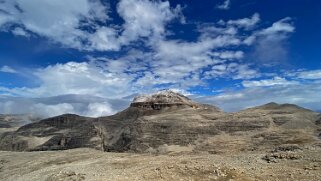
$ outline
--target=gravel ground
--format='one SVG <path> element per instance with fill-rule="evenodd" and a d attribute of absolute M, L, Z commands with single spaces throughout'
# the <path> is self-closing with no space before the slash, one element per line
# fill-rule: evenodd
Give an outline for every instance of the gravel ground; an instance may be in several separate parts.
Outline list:
<path fill-rule="evenodd" d="M 175 153 L 169 153 L 165 155 L 102 152 L 90 149 L 77 149 L 61 151 L 41 152 L 0 152 L 0 180 L 12 180 L 16 181 L 35 180 L 53 181 L 60 180 L 73 180 L 77 181 L 86 180 L 114 180 L 118 181 L 123 180 L 214 180 L 294 180 L 317 181 L 321 180 L 321 152 L 319 147 L 307 148 L 295 152 L 298 156 L 293 159 L 289 159 L 280 157 L 272 161 L 267 161 L 263 159 L 267 153 L 250 152 L 235 154 L 216 154 L 185 152 Z"/>

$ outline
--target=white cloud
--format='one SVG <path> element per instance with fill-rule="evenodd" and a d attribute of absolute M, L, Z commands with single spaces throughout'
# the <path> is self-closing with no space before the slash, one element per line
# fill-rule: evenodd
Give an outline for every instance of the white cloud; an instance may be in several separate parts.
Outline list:
<path fill-rule="evenodd" d="M 274 86 L 279 85 L 281 86 L 294 85 L 299 83 L 296 81 L 291 81 L 286 79 L 282 77 L 278 77 L 278 76 L 271 79 L 266 79 L 255 81 L 254 80 L 248 81 L 243 81 L 242 84 L 245 87 L 257 87 Z"/>
<path fill-rule="evenodd" d="M 38 83 L 39 81 L 41 86 L 33 88 L 14 88 L 9 90 L 9 92 L 15 95 L 30 97 L 38 96 L 39 97 L 50 96 L 54 96 L 64 94 L 82 94 L 110 96 L 112 97 L 123 96 L 131 92 L 129 85 L 129 83 L 134 77 L 121 72 L 114 73 L 112 72 L 108 72 L 108 67 L 103 68 L 99 66 L 93 62 L 83 62 L 79 63 L 75 62 L 69 62 L 65 64 L 61 64 L 51 65 L 45 68 L 33 70 L 32 75 L 36 78 Z"/>
<path fill-rule="evenodd" d="M 168 1 L 160 2 L 162 1 L 136 0 L 122 0 L 118 5 L 117 11 L 121 17 L 125 20 L 125 24 L 123 26 L 124 30 L 119 40 L 121 44 L 124 44 L 131 41 L 135 40 L 139 37 L 159 38 L 165 34 L 165 24 L 177 17 L 177 14 L 180 10 L 180 6 L 177 6 L 176 9 L 171 9 L 170 5 Z"/>
<path fill-rule="evenodd" d="M 260 20 L 260 17 L 258 13 L 256 13 L 250 18 L 246 18 L 235 20 L 231 20 L 227 21 L 228 26 L 229 25 L 233 25 L 244 28 L 249 29 L 253 28 Z"/>
<path fill-rule="evenodd" d="M 297 77 L 303 79 L 321 79 L 321 70 L 311 70 L 309 71 L 305 71 L 297 72 Z"/>
<path fill-rule="evenodd" d="M 59 115 L 67 113 L 73 113 L 75 112 L 73 106 L 69 104 L 65 103 L 53 105 L 47 105 L 39 103 L 37 104 L 32 105 L 30 109 L 30 113 L 33 113 L 37 115 L 37 116 L 46 117 L 50 117 Z"/>
<path fill-rule="evenodd" d="M 289 34 L 294 32 L 295 28 L 293 25 L 292 20 L 292 19 L 288 17 L 287 17 L 273 23 L 272 26 L 268 27 L 267 28 L 255 31 L 252 35 L 245 38 L 244 43 L 250 45 L 255 42 L 255 41 L 257 38 L 266 39 L 277 39 L 284 40 Z M 256 15 L 255 13 L 252 18 Z"/>
<path fill-rule="evenodd" d="M 180 18 L 183 23 L 184 17 L 181 12 L 181 6 L 177 5 L 175 8 L 171 8 L 168 1 L 157 1 L 141 0 L 137 1 L 131 0 L 120 0 L 117 6 L 117 11 L 120 17 L 123 17 L 124 23 L 119 30 L 114 27 L 106 27 L 104 26 L 97 28 L 96 32 L 88 36 L 90 44 L 86 49 L 103 51 L 114 50 L 119 50 L 123 46 L 130 44 L 132 42 L 141 40 L 141 38 L 145 38 L 149 39 L 149 42 L 154 43 L 159 40 L 163 38 L 167 33 L 165 28 L 166 24 L 176 18 Z"/>
<path fill-rule="evenodd" d="M 0 30 L 3 29 L 4 29 L 4 25 L 7 23 L 12 21 L 14 19 L 12 18 L 8 15 L 4 14 L 5 13 L 0 12 Z"/>
<path fill-rule="evenodd" d="M 248 79 L 255 78 L 260 76 L 260 73 L 256 70 L 249 67 L 249 65 L 243 64 L 233 63 L 229 63 L 227 64 L 217 64 L 211 67 L 211 70 L 205 72 L 205 78 L 209 79 L 214 78 L 236 79 Z"/>
<path fill-rule="evenodd" d="M 272 26 L 265 29 L 260 32 L 259 34 L 266 35 L 275 35 L 277 33 L 290 33 L 294 32 L 295 28 L 294 27 L 291 23 L 291 19 L 290 17 L 286 17 L 272 24 Z"/>
<path fill-rule="evenodd" d="M 48 95 L 48 93 L 54 93 L 51 95 L 58 95 L 62 93 L 66 94 L 75 93 L 82 94 L 103 95 L 107 92 L 114 96 L 121 96 L 130 89 L 128 86 L 132 78 L 128 75 L 124 73 L 120 72 L 113 73 L 108 71 L 108 67 L 104 68 L 100 68 L 93 63 L 88 63 L 84 62 L 80 63 L 72 62 L 64 64 L 59 64 L 42 69 L 38 70 L 35 74 L 43 83 L 41 87 L 35 91 L 39 91 L 40 95 Z"/>
<path fill-rule="evenodd" d="M 235 75 L 233 78 L 234 79 L 248 79 L 255 78 L 260 76 L 260 74 L 257 70 L 253 69 L 252 69 L 247 65 L 240 65 L 236 68 L 233 69 L 237 71 L 236 77 Z"/>
<path fill-rule="evenodd" d="M 179 89 L 175 88 L 177 89 L 173 88 L 175 89 L 170 89 L 171 91 L 182 94 L 185 96 L 190 96 L 194 94 L 190 92 L 182 89 Z"/>
<path fill-rule="evenodd" d="M 203 39 L 210 38 L 214 38 L 221 35 L 236 35 L 238 33 L 238 29 L 237 28 L 232 26 L 220 27 L 216 27 L 215 25 L 211 24 L 207 24 L 203 25 L 199 25 L 198 27 L 198 30 L 201 34 L 200 40 L 203 36 L 205 38 Z M 225 25 L 226 24 L 222 25 L 225 26 Z"/>
<path fill-rule="evenodd" d="M 17 71 L 10 67 L 5 65 L 6 66 L 2 66 L 0 69 L 0 72 L 11 73 L 17 73 Z"/>
<path fill-rule="evenodd" d="M 58 104 L 52 105 L 47 105 L 40 103 L 33 103 L 27 102 L 23 103 L 10 100 L 11 101 L 4 102 L 0 102 L 0 107 L 1 113 L 6 114 L 31 114 L 37 117 L 50 117 L 59 115 L 67 113 L 75 113 L 73 106 L 69 104 L 65 103 Z"/>
<path fill-rule="evenodd" d="M 216 49 L 223 47 L 227 48 L 231 46 L 239 45 L 240 41 L 239 39 L 233 36 L 229 35 L 221 35 L 214 38 L 208 38 L 202 37 L 196 42 L 172 41 L 161 41 L 156 45 L 155 50 L 155 61 L 151 61 L 151 71 L 154 77 L 158 77 L 154 80 L 160 83 L 172 83 L 181 84 L 185 86 L 190 86 L 200 84 L 203 82 L 200 80 L 202 69 L 209 66 L 222 62 L 224 61 L 218 58 L 227 59 L 239 59 L 244 55 L 239 51 L 230 51 L 216 52 Z"/>
<path fill-rule="evenodd" d="M 222 4 L 218 5 L 217 4 L 217 8 L 222 10 L 226 10 L 230 9 L 230 4 L 231 4 L 230 0 L 225 0 Z"/>
<path fill-rule="evenodd" d="M 214 52 L 210 55 L 216 56 L 214 57 L 219 57 L 221 59 L 242 59 L 244 55 L 244 52 L 242 51 L 223 51 L 221 52 Z"/>
<path fill-rule="evenodd" d="M 206 71 L 204 73 L 206 79 L 217 78 L 224 76 L 225 78 L 240 79 L 249 79 L 258 77 L 262 74 L 242 61 L 244 55 L 243 51 L 233 49 L 233 46 L 239 49 L 244 45 L 245 46 L 254 45 L 254 50 L 253 57 L 258 61 L 260 65 L 269 65 L 274 64 L 286 58 L 287 54 L 286 42 L 288 35 L 294 31 L 294 27 L 291 23 L 291 18 L 285 18 L 273 23 L 269 28 L 258 29 L 258 24 L 260 20 L 259 14 L 255 13 L 252 17 L 235 20 L 224 21 L 222 20 L 218 23 L 219 27 L 214 24 L 199 25 L 198 30 L 201 34 L 198 41 L 189 43 L 176 41 L 169 41 L 163 42 L 159 45 L 164 45 L 165 48 L 156 50 L 161 57 L 166 57 L 164 62 L 162 58 L 162 65 L 168 59 L 172 60 L 174 59 L 177 64 L 181 59 L 188 59 L 186 62 L 188 68 L 182 69 L 175 69 L 175 76 L 182 75 L 181 79 L 184 79 L 183 75 L 189 75 L 185 73 L 177 74 L 183 70 L 190 69 L 190 72 L 196 72 L 201 69 L 206 67 Z M 203 60 L 208 60 L 199 68 L 193 69 L 189 60 L 196 62 L 193 58 L 196 57 L 203 57 Z M 241 34 L 240 28 L 247 30 L 256 29 L 252 34 L 247 35 Z M 225 51 L 220 51 L 219 47 L 223 47 Z M 191 48 L 190 51 L 188 48 L 184 49 L 185 45 Z M 163 71 L 164 75 L 169 74 L 167 71 Z M 219 40 L 217 46 L 214 40 Z M 170 67 L 176 67 L 173 62 Z M 221 40 L 225 39 L 227 43 Z M 240 60 L 240 62 L 236 62 L 235 60 Z"/>
<path fill-rule="evenodd" d="M 108 102 L 104 102 L 102 103 L 91 103 L 88 105 L 88 109 L 85 115 L 87 116 L 94 117 L 99 117 L 107 115 L 110 115 L 116 112 L 113 110 Z"/>
<path fill-rule="evenodd" d="M 90 45 L 86 48 L 100 51 L 112 50 L 116 50 L 115 51 L 119 50 L 121 46 L 117 38 L 117 32 L 115 29 L 106 27 L 99 27 L 94 34 L 90 35 L 89 34 L 89 39 Z"/>
<path fill-rule="evenodd" d="M 8 23 L 15 21 L 16 21 L 16 18 L 9 12 L 15 11 L 14 4 L 12 1 L 0 1 L 0 30 L 6 30 L 7 27 L 6 27 Z"/>
<path fill-rule="evenodd" d="M 6 96 L 0 96 L 0 114 L 22 114 L 31 115 L 34 117 L 38 117 L 45 118 L 59 115 L 68 113 L 81 115 L 84 116 L 94 117 L 105 116 L 113 114 L 117 111 L 125 109 L 129 104 L 131 100 L 129 99 L 107 99 L 102 97 L 98 97 L 89 95 L 61 95 L 54 97 L 32 98 L 26 98 Z"/>
<path fill-rule="evenodd" d="M 109 15 L 109 5 L 102 4 L 100 0 L 70 0 L 67 2 L 63 0 L 57 0 L 53 1 L 47 0 L 31 0 L 27 1 L 19 0 L 5 0 L 1 2 L 0 11 L 0 30 L 9 31 L 17 35 L 27 35 L 26 30 L 49 39 L 55 42 L 60 43 L 65 46 L 81 50 L 117 51 L 123 46 L 130 44 L 131 42 L 139 40 L 141 37 L 153 39 L 158 39 L 166 34 L 165 25 L 175 18 L 180 18 L 182 22 L 184 18 L 181 12 L 182 7 L 178 4 L 176 8 L 171 8 L 169 2 L 142 0 L 137 1 L 131 0 L 120 0 L 117 6 L 117 11 L 124 20 L 124 24 L 120 25 L 115 25 L 111 24 Z M 93 30 L 88 32 L 85 27 L 89 26 Z M 10 24 L 15 25 L 13 30 L 10 30 Z"/>
<path fill-rule="evenodd" d="M 82 40 L 83 42 L 88 34 L 84 31 L 80 30 L 81 20 L 85 20 L 87 23 L 91 23 L 95 20 L 99 20 L 104 21 L 108 19 L 106 7 L 101 4 L 99 0 L 88 1 L 90 0 L 70 0 L 66 1 L 62 0 L 57 0 L 53 1 L 47 0 L 27 0 L 29 1 L 17 0 L 12 1 L 6 0 L 2 2 L 0 10 L 6 13 L 9 17 L 5 22 L 22 26 L 26 29 L 41 36 L 43 36 L 67 46 L 80 49 L 82 48 Z M 13 32 L 18 32 L 14 30 Z"/>
<path fill-rule="evenodd" d="M 19 36 L 30 37 L 30 34 L 23 29 L 19 27 L 18 27 L 14 29 L 13 28 L 12 32 L 14 35 Z"/>

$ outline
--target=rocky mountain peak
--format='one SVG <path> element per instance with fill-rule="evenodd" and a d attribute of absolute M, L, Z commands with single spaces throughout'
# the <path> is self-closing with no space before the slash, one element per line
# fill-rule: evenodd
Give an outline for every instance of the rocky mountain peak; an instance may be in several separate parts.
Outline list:
<path fill-rule="evenodd" d="M 161 109 L 165 107 L 182 106 L 188 106 L 192 107 L 196 105 L 197 104 L 187 97 L 179 93 L 175 92 L 171 90 L 163 90 L 157 92 L 153 94 L 136 96 L 133 100 L 131 107 L 139 107 L 157 109 Z"/>
<path fill-rule="evenodd" d="M 171 90 L 161 90 L 163 91 L 159 91 L 154 94 L 146 95 L 140 95 L 135 97 L 133 101 L 133 103 L 145 102 L 162 103 L 183 103 L 187 104 L 189 103 L 193 103 L 193 101 L 187 97 L 179 93 L 175 92 Z"/>

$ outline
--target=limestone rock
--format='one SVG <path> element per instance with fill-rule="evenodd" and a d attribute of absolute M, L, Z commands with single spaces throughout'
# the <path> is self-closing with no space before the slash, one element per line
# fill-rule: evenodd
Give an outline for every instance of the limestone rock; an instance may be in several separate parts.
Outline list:
<path fill-rule="evenodd" d="M 174 92 L 170 90 L 163 90 L 151 95 L 144 95 L 136 96 L 130 106 L 135 107 L 147 109 L 159 110 L 167 108 L 191 107 L 195 107 L 194 108 L 198 107 L 198 104 L 192 101 L 192 100 L 185 96 L 179 93 Z"/>

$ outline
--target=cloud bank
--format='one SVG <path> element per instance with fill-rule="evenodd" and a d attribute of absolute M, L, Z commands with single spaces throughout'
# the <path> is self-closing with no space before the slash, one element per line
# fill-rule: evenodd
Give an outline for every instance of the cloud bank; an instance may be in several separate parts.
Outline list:
<path fill-rule="evenodd" d="M 124 109 L 128 106 L 131 99 L 129 98 L 109 99 L 95 96 L 87 95 L 63 95 L 59 96 L 38 98 L 28 98 L 5 96 L 0 96 L 0 106 L 1 114 L 22 114 L 29 115 L 33 117 L 37 117 L 44 118 L 55 116 L 68 113 L 91 117 L 97 117 L 110 115 L 115 113 L 120 110 Z"/>

